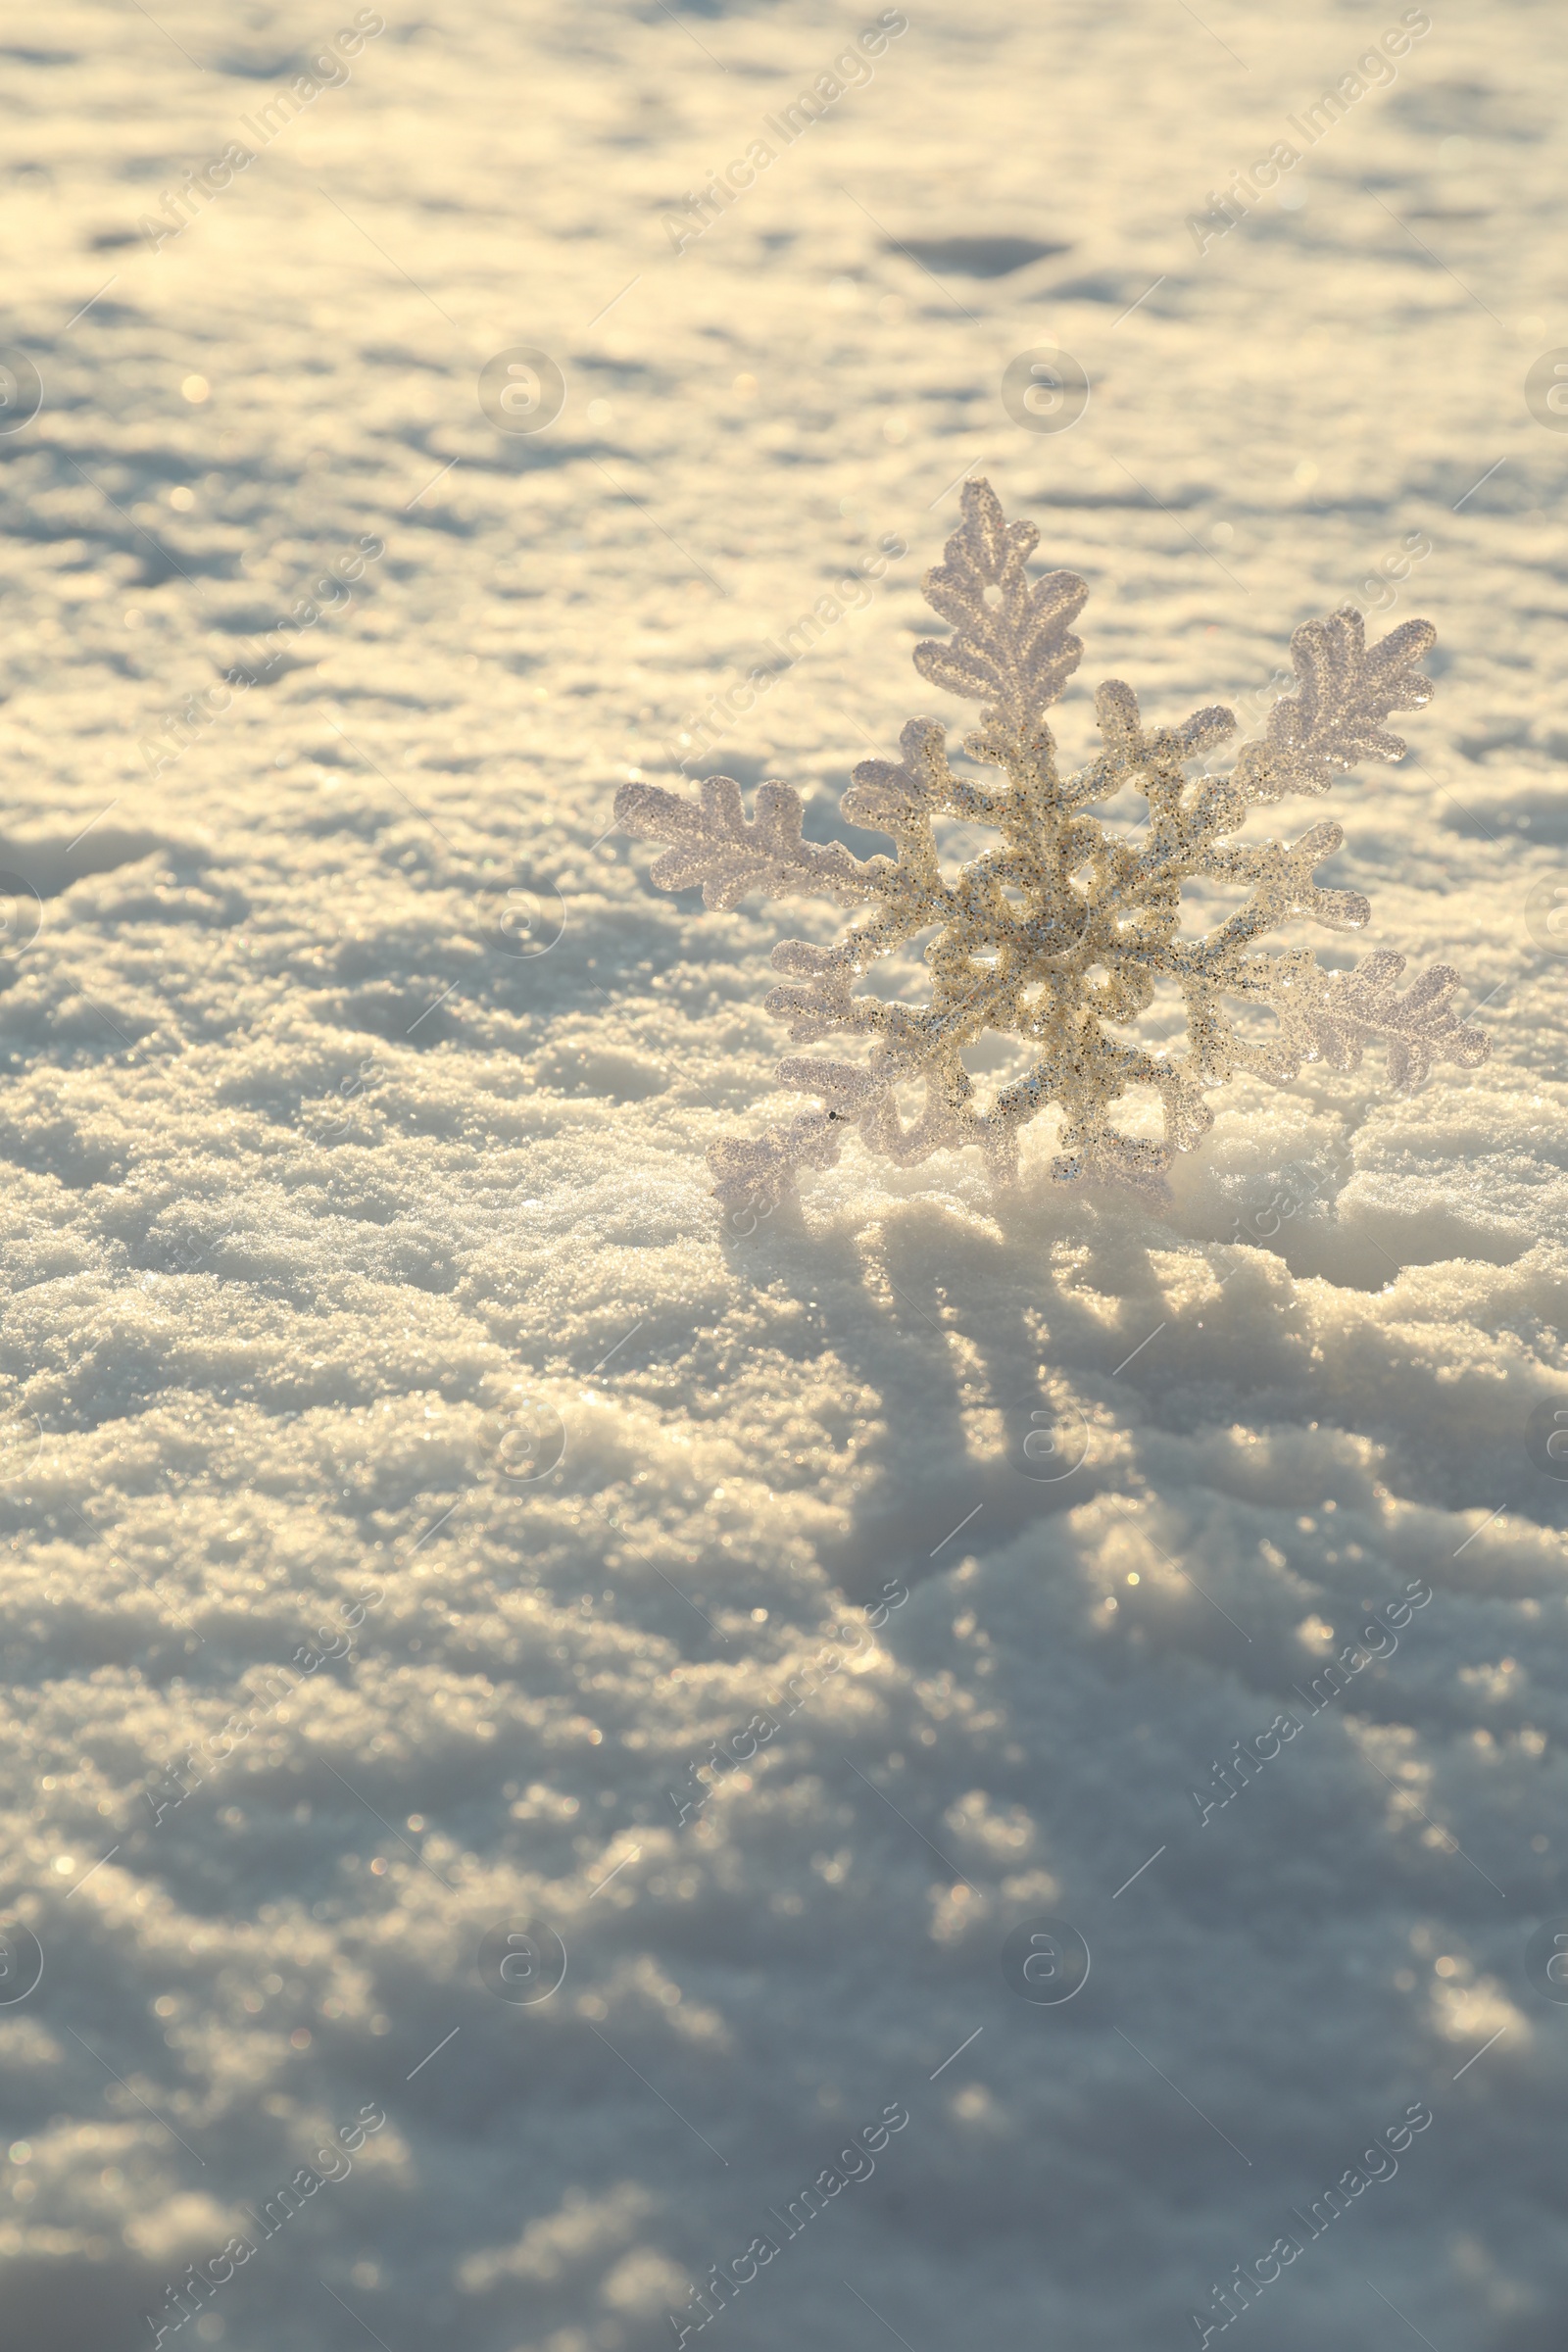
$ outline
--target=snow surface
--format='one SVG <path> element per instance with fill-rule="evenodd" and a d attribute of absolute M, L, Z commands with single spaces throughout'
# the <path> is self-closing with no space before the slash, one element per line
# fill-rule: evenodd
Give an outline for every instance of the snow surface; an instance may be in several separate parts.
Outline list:
<path fill-rule="evenodd" d="M 4 1781 L 8 1900 L 45 1952 L 42 1984 L 0 2011 L 0 2346 L 15 2352 L 122 2352 L 184 2271 L 247 2232 L 257 2251 L 170 2343 L 652 2352 L 712 2266 L 779 2242 L 708 2344 L 1157 2352 L 1413 2103 L 1435 2120 L 1235 2325 L 1255 2352 L 1556 2346 L 1568 2308 L 1560 2158 L 1568 2018 L 1526 1980 L 1528 1930 L 1564 1910 L 1565 1487 L 1538 1466 L 1565 1366 L 1563 959 L 1548 910 L 1565 845 L 1563 438 L 1530 414 L 1525 370 L 1568 338 L 1560 245 L 1561 25 L 1544 5 L 1447 11 L 1248 220 L 1200 254 L 1184 223 L 1400 14 L 1335 5 L 911 10 L 910 29 L 678 258 L 662 220 L 871 24 L 810 5 L 388 11 L 387 28 L 176 237 L 152 250 L 136 223 L 321 51 L 324 12 L 63 4 L 8 30 L 7 332 L 42 371 L 44 407 L 3 454 L 5 836 L 15 931 L 5 968 Z M 909 548 L 705 764 L 797 783 L 827 839 L 849 766 L 934 701 L 907 662 L 966 467 L 1094 586 L 1060 732 L 1082 757 L 1096 680 L 1125 674 L 1157 719 L 1265 691 L 1296 621 L 1338 605 L 1415 533 L 1432 544 L 1388 610 L 1438 622 L 1440 698 L 1407 725 L 1413 756 L 1281 818 L 1348 825 L 1326 879 L 1373 898 L 1365 940 L 1462 967 L 1494 1058 L 1392 1101 L 1377 1068 L 1228 1092 L 1169 1208 L 1048 1187 L 1041 1134 L 1016 1195 L 992 1200 L 971 1153 L 896 1176 L 858 1152 L 755 1232 L 716 1213 L 702 1149 L 788 1112 L 764 995 L 776 910 L 662 900 L 610 812 L 627 775 L 675 782 L 679 731 L 886 536 Z M 1434 1592 L 1397 1640 L 1204 1826 L 1188 1791 L 1414 1579 Z M 153 775 L 141 745 L 368 540 L 352 597 Z M 1092 1979 L 1066 2007 L 1024 2003 L 1002 1981 L 1004 1937 L 1048 1913 L 1088 1939 Z M 1005 365 L 1054 340 L 1089 371 L 1090 411 L 1066 435 L 1021 430 L 998 395 Z M 544 432 L 503 436 L 475 395 L 484 363 L 518 345 L 556 355 L 567 403 Z M 522 1920 L 555 1930 L 569 1963 L 552 1999 L 514 2006 L 480 1982 L 480 1936 Z M 682 1828 L 668 1795 L 795 1678 L 802 1703 Z M 889 2107 L 909 2121 L 794 2239 L 779 2213 Z M 265 2240 L 252 2214 L 304 2165 L 336 2174 Z M 1032 1412 L 1083 1460 L 1054 1484 L 1024 1474 Z"/>

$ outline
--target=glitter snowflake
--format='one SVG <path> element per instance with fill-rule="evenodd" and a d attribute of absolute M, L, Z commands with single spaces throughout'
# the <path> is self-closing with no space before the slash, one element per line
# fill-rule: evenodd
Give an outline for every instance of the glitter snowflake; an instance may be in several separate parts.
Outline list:
<path fill-rule="evenodd" d="M 1405 752 L 1383 720 L 1430 701 L 1432 685 L 1414 664 L 1436 640 L 1430 622 L 1411 618 L 1369 650 L 1353 608 L 1298 627 L 1291 643 L 1298 682 L 1225 774 L 1208 772 L 1205 756 L 1236 732 L 1231 711 L 1208 706 L 1174 727 L 1146 728 L 1131 688 L 1109 679 L 1095 696 L 1102 751 L 1065 778 L 1043 712 L 1059 697 L 1083 651 L 1070 626 L 1089 593 L 1082 578 L 1060 569 L 1031 583 L 1025 568 L 1039 532 L 1005 517 L 988 482 L 965 485 L 962 525 L 923 583 L 926 599 L 956 634 L 915 648 L 914 665 L 931 684 L 983 704 L 980 728 L 963 741 L 970 761 L 1004 772 L 1004 785 L 955 774 L 940 723 L 916 718 L 903 729 L 900 761 L 862 760 L 840 806 L 849 822 L 892 837 L 898 856 L 858 859 L 843 844 L 806 841 L 800 796 L 781 781 L 760 784 L 750 823 L 735 780 L 710 776 L 695 802 L 644 782 L 620 790 L 615 812 L 625 830 L 670 844 L 650 876 L 664 891 L 701 885 L 709 908 L 731 909 L 748 894 L 818 892 L 866 913 L 830 947 L 787 939 L 771 955 L 788 981 L 765 999 L 797 1042 L 868 1038 L 864 1061 L 786 1057 L 777 1076 L 819 1105 L 755 1140 L 720 1140 L 709 1150 L 721 1201 L 774 1202 L 803 1168 L 834 1165 L 850 1131 L 902 1166 L 962 1144 L 980 1145 L 998 1181 L 1015 1175 L 1021 1127 L 1054 1103 L 1062 1118 L 1054 1178 L 1116 1180 L 1160 1189 L 1174 1153 L 1194 1149 L 1213 1120 L 1203 1093 L 1241 1070 L 1282 1083 L 1310 1060 L 1353 1069 L 1368 1040 L 1385 1038 L 1392 1085 L 1414 1086 L 1437 1058 L 1476 1066 L 1490 1043 L 1451 1009 L 1459 975 L 1439 963 L 1398 991 L 1404 957 L 1377 950 L 1352 970 L 1326 971 L 1308 949 L 1258 952 L 1260 936 L 1296 915 L 1344 931 L 1368 920 L 1367 900 L 1313 879 L 1344 839 L 1337 823 L 1315 823 L 1293 843 L 1234 839 L 1252 808 L 1327 789 L 1335 771 Z M 855 990 L 870 966 L 931 931 L 929 1003 L 909 1004 Z M 1160 979 L 1173 983 L 1186 1009 L 1186 1051 L 1149 1050 L 1121 1031 L 1150 1006 Z M 1029 1064 L 982 1106 L 963 1055 L 992 1032 L 1019 1041 Z M 1246 902 L 1206 933 L 1181 931 L 1183 884 L 1242 887 Z M 1002 841 L 945 877 L 933 827 L 942 818 L 994 829 Z M 1113 1104 L 1134 1088 L 1153 1089 L 1162 1116 L 1162 1140 L 1124 1134 L 1109 1124 Z M 1113 828 L 1093 813 L 1129 785 L 1148 803 L 1137 825 Z M 907 1119 L 899 1097 L 922 1086 L 924 1106 Z"/>

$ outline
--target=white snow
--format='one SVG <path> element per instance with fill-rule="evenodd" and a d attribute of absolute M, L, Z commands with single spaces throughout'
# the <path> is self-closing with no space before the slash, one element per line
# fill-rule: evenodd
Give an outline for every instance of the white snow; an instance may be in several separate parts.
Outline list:
<path fill-rule="evenodd" d="M 1564 1378 L 1563 711 L 1562 438 L 1526 406 L 1525 372 L 1559 342 L 1561 45 L 1544 8 L 1446 13 L 1253 214 L 1200 255 L 1185 225 L 1401 12 L 954 7 L 922 15 L 679 256 L 662 221 L 871 24 L 812 6 L 407 12 L 157 251 L 136 223 L 256 116 L 354 12 L 65 5 L 10 33 L 5 331 L 44 379 L 37 420 L 1 439 L 3 868 L 18 876 L 0 1004 L 7 1308 L 0 1342 L 7 1914 L 42 1943 L 43 1983 L 0 2014 L 0 2345 L 8 2352 L 129 2352 L 189 2265 L 257 2245 L 168 2344 L 653 2352 L 710 2272 L 778 2241 L 703 2345 L 1160 2348 L 1414 2101 L 1434 2122 L 1235 2326 L 1256 2352 L 1381 2352 L 1411 2325 L 1438 2346 L 1541 2352 L 1568 2309 L 1557 2175 L 1566 2025 L 1524 1973 L 1529 1929 L 1563 1910 L 1564 1491 L 1540 1465 Z M 774 1087 L 767 906 L 714 915 L 648 889 L 650 851 L 607 830 L 628 775 L 676 784 L 677 734 L 890 536 L 909 549 L 697 769 L 794 783 L 822 841 L 851 767 L 920 709 L 961 724 L 908 665 L 965 469 L 1091 583 L 1086 662 L 1059 710 L 1066 756 L 1091 751 L 1093 682 L 1126 673 L 1154 720 L 1228 699 L 1252 722 L 1294 623 L 1350 596 L 1416 533 L 1432 546 L 1370 625 L 1430 614 L 1439 690 L 1402 767 L 1358 773 L 1324 804 L 1348 836 L 1324 879 L 1372 898 L 1371 947 L 1459 965 L 1494 1059 L 1387 1101 L 1379 1069 L 1227 1089 L 1169 1208 L 1043 1183 L 1044 1137 L 1004 1198 L 960 1153 L 898 1174 L 854 1149 L 787 1213 L 722 1222 L 703 1150 L 800 1106 Z M 385 543 L 341 605 L 153 774 L 142 748 L 369 539 Z M 1094 1953 L 1081 1996 L 1034 2007 L 1003 1984 L 1002 1941 L 1038 1913 L 1070 1921 Z M 479 409 L 480 368 L 514 347 L 554 356 L 567 403 L 540 434 L 507 438 Z M 1094 387 L 1070 433 L 1025 432 L 999 397 L 1008 362 L 1055 342 Z M 564 1940 L 565 1982 L 538 2005 L 492 1998 L 475 1961 L 488 1929 L 535 1920 Z M 1317 1714 L 1292 1692 L 1415 1579 L 1434 1598 Z M 910 2120 L 793 2239 L 778 2214 L 899 2104 Z M 371 2107 L 388 2120 L 269 2236 L 246 2222 Z M 1200 1827 L 1213 1763 L 1294 1706 L 1302 1731 Z M 772 1707 L 778 1726 L 681 1828 L 667 1792 Z M 996 276 L 957 236 L 1046 249 Z M 1080 1466 L 1042 1481 L 1038 1428 Z"/>

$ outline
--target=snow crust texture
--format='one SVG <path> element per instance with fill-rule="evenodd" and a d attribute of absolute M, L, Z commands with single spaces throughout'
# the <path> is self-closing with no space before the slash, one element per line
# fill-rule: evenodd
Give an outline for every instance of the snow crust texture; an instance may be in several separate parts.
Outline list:
<path fill-rule="evenodd" d="M 0 2352 L 636 2352 L 687 2348 L 1152 2351 L 1200 2338 L 1271 2352 L 1546 2352 L 1568 2321 L 1560 2161 L 1568 2021 L 1528 1939 L 1566 1913 L 1564 774 L 1560 129 L 1568 94 L 1554 13 L 1154 8 L 829 13 L 810 5 L 374 10 L 64 4 L 8 25 L 0 434 L 0 1130 L 5 1314 L 0 1325 Z M 1059 1113 L 1020 1123 L 1012 1183 L 950 1141 L 905 1166 L 853 1138 L 790 1199 L 713 1201 L 708 1151 L 797 1115 L 777 1048 L 773 910 L 659 890 L 613 811 L 626 785 L 691 796 L 720 774 L 831 876 L 888 852 L 842 785 L 900 740 L 928 565 L 978 478 L 1094 596 L 1096 675 L 1136 679 L 1145 737 L 1221 703 L 1267 770 L 1292 632 L 1349 607 L 1373 648 L 1433 622 L 1405 757 L 1331 777 L 1351 848 L 1318 854 L 1311 889 L 1367 898 L 1360 974 L 1452 964 L 1492 1057 L 1391 1092 L 1377 1052 L 1235 1072 L 1163 1200 L 1053 1176 Z M 1065 776 L 1105 756 L 1089 693 L 1065 670 L 1050 720 Z M 1180 1057 L 1189 1012 L 1162 973 L 1128 1044 Z M 930 830 L 945 885 L 999 838 L 948 806 Z M 959 1056 L 983 1105 L 1019 1079 L 1015 1038 L 993 1033 Z M 1347 936 L 1291 924 L 1270 942 L 1348 988 Z M 1246 903 L 1221 877 L 1182 882 L 1200 939 Z M 791 910 L 807 959 L 832 957 L 842 918 L 826 897 Z M 933 725 L 962 719 L 948 649 L 918 689 Z M 919 939 L 863 984 L 924 1003 Z M 1163 1125 L 1124 1101 L 1117 1131 L 1157 1149 Z M 1250 853 L 1283 820 L 1259 807 L 1229 840 Z"/>

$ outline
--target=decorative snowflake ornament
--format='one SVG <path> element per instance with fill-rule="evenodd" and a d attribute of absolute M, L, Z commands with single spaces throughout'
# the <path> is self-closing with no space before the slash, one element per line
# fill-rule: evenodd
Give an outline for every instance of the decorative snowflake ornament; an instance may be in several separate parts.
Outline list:
<path fill-rule="evenodd" d="M 1325 971 L 1308 949 L 1259 950 L 1261 935 L 1298 914 L 1339 931 L 1366 923 L 1368 901 L 1312 879 L 1344 838 L 1337 823 L 1316 823 L 1292 844 L 1233 840 L 1251 808 L 1296 793 L 1317 795 L 1360 760 L 1398 760 L 1406 746 L 1382 726 L 1390 711 L 1423 708 L 1433 688 L 1414 663 L 1436 641 L 1431 623 L 1411 618 L 1369 650 L 1353 608 L 1298 627 L 1292 641 L 1298 690 L 1274 704 L 1262 738 L 1244 743 L 1228 775 L 1186 772 L 1237 728 L 1229 710 L 1209 706 L 1175 727 L 1145 728 L 1132 689 L 1111 679 L 1095 696 L 1102 753 L 1064 778 L 1044 716 L 1078 664 L 1083 648 L 1070 627 L 1089 594 L 1083 579 L 1059 569 L 1030 584 L 1025 565 L 1040 536 L 1029 522 L 1007 522 L 988 482 L 965 484 L 962 525 L 923 583 L 926 600 L 956 633 L 913 652 L 923 678 L 984 707 L 963 751 L 1005 782 L 971 781 L 950 768 L 942 725 L 916 718 L 901 734 L 902 760 L 862 760 L 840 807 L 851 823 L 890 835 L 898 855 L 858 860 L 842 845 L 806 842 L 799 795 L 780 781 L 760 784 L 751 823 L 733 779 L 710 777 L 695 802 L 642 782 L 621 788 L 615 813 L 626 831 L 671 844 L 651 870 L 654 885 L 670 892 L 701 883 L 710 908 L 732 908 L 749 893 L 819 892 L 864 912 L 832 947 L 784 940 L 771 960 L 792 981 L 766 997 L 797 1042 L 867 1038 L 864 1061 L 788 1056 L 777 1076 L 820 1104 L 754 1141 L 718 1141 L 709 1152 L 721 1201 L 761 1205 L 790 1191 L 799 1168 L 834 1165 L 850 1130 L 902 1166 L 962 1144 L 980 1145 L 998 1181 L 1015 1175 L 1020 1128 L 1054 1103 L 1062 1116 L 1054 1179 L 1108 1178 L 1160 1190 L 1175 1152 L 1193 1150 L 1213 1120 L 1202 1094 L 1240 1069 L 1284 1082 L 1308 1060 L 1353 1069 L 1368 1038 L 1387 1038 L 1392 1084 L 1413 1086 L 1437 1058 L 1476 1066 L 1491 1047 L 1450 1008 L 1459 975 L 1439 963 L 1397 993 L 1404 957 L 1377 950 L 1352 971 Z M 929 1002 L 908 1004 L 855 990 L 869 966 L 929 932 Z M 1186 1007 L 1186 1052 L 1149 1051 L 1119 1032 L 1150 1005 L 1160 978 L 1173 982 Z M 962 1055 L 992 1031 L 1020 1041 L 1030 1064 L 982 1108 Z M 1207 933 L 1181 932 L 1183 883 L 1243 886 L 1246 903 Z M 945 878 L 932 826 L 943 817 L 994 829 L 1001 842 Z M 1162 1109 L 1163 1141 L 1133 1138 L 1110 1125 L 1112 1106 L 1132 1088 L 1153 1089 Z M 1135 827 L 1110 829 L 1093 812 L 1128 785 L 1145 798 L 1148 813 Z M 923 1085 L 923 1107 L 906 1123 L 896 1090 Z M 1274 1016 L 1263 1035 L 1249 1007 Z"/>

